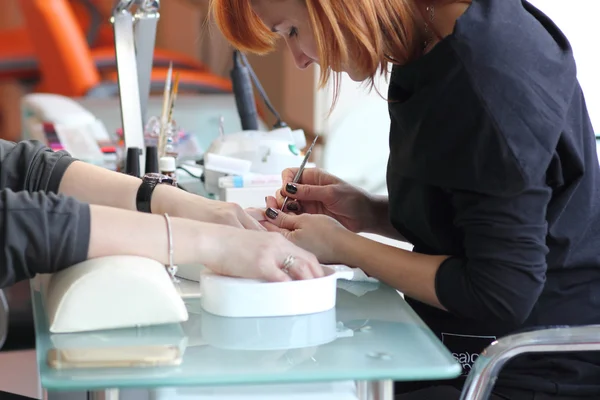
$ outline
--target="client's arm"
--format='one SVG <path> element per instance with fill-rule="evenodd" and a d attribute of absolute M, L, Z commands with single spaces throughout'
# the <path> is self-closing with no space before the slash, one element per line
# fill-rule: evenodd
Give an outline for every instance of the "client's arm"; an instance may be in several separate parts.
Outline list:
<path fill-rule="evenodd" d="M 51 193 L 22 191 L 16 193 L 7 189 L 0 192 L 0 244 L 2 248 L 0 255 L 0 288 L 9 286 L 20 280 L 31 278 L 38 273 L 53 273 L 90 258 L 115 255 L 135 255 L 154 259 L 168 265 L 167 223 L 164 216 L 142 213 L 95 205 L 90 206 L 71 197 Z M 201 263 L 221 274 L 278 281 L 291 279 L 281 271 L 282 262 L 291 254 L 297 259 L 290 277 L 296 279 L 311 278 L 322 274 L 321 267 L 313 255 L 297 247 L 277 234 L 247 230 L 178 218 L 171 218 L 174 256 L 174 263 Z"/>
<path fill-rule="evenodd" d="M 90 258 L 112 255 L 136 255 L 152 258 L 166 264 L 168 253 L 166 220 L 161 216 L 131 211 L 134 188 L 136 179 L 76 162 L 64 152 L 53 152 L 38 142 L 30 141 L 15 143 L 0 140 L 0 247 L 0 287 L 8 286 L 17 281 L 33 277 L 37 273 L 52 273 Z M 309 278 L 323 273 L 314 256 L 275 235 L 184 219 L 172 218 L 175 263 L 201 263 L 220 273 L 273 280 L 290 279 L 279 268 L 288 255 L 294 255 L 298 261 L 291 273 L 293 278 Z M 99 204 L 89 206 L 88 202 Z"/>
<path fill-rule="evenodd" d="M 112 171 L 79 161 L 73 161 L 65 171 L 59 187 L 59 193 L 65 194 L 91 204 L 109 206 L 129 210 L 136 210 L 136 195 L 142 179 Z M 151 206 L 152 213 L 161 214 L 167 212 L 172 215 L 207 222 L 229 225 L 237 227 L 258 230 L 264 229 L 237 204 L 213 200 L 192 194 L 168 185 L 159 185 L 153 192 Z"/>
<path fill-rule="evenodd" d="M 23 190 L 30 192 L 40 191 L 65 194 L 86 203 L 102 205 L 129 210 L 136 210 L 136 193 L 142 181 L 138 178 L 122 174 L 76 160 L 63 151 L 55 152 L 36 141 L 24 141 L 17 143 L 0 140 L 0 189 L 10 189 L 16 192 Z M 167 212 L 172 215 L 207 222 L 223 224 L 257 230 L 264 230 L 260 225 L 237 205 L 203 198 L 166 185 L 161 185 L 154 190 L 151 206 L 152 212 L 161 214 Z"/>

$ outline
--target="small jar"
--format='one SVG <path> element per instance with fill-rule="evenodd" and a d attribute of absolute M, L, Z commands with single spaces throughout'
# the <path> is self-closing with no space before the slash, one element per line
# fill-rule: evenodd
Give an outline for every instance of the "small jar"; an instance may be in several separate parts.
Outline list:
<path fill-rule="evenodd" d="M 159 163 L 159 167 L 160 173 L 169 177 L 173 180 L 174 187 L 177 183 L 176 170 L 176 161 L 174 157 L 166 156 L 160 158 Z"/>

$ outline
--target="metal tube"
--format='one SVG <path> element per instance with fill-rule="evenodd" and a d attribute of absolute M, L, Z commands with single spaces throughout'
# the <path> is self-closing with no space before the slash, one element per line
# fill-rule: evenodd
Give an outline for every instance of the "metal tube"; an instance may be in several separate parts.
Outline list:
<path fill-rule="evenodd" d="M 9 317 L 9 311 L 8 302 L 5 295 L 4 291 L 0 288 L 0 349 L 2 348 L 6 339 L 8 333 Z"/>
<path fill-rule="evenodd" d="M 144 124 L 148 120 L 147 107 L 150 94 L 151 82 L 151 76 L 153 65 L 153 59 L 158 21 L 160 17 L 158 0 L 146 0 L 138 9 L 135 14 L 134 33 L 134 40 L 136 52 L 136 60 L 138 75 L 141 117 Z"/>
<path fill-rule="evenodd" d="M 136 3 L 136 0 L 117 0 L 114 7 L 113 8 L 113 15 L 116 13 L 121 13 L 119 12 L 130 10 L 132 6 Z"/>
<path fill-rule="evenodd" d="M 120 97 L 121 113 L 125 148 L 136 147 L 142 149 L 139 165 L 143 168 L 145 162 L 144 124 L 147 118 L 147 106 L 150 94 L 153 59 L 160 4 L 159 0 L 117 0 L 113 9 L 112 21 L 114 30 L 119 92 Z M 133 7 L 137 6 L 135 14 L 131 14 Z"/>
<path fill-rule="evenodd" d="M 527 353 L 567 352 L 584 351 L 600 351 L 600 324 L 592 326 L 552 328 L 511 335 L 501 339 L 488 346 L 475 363 L 465 383 L 460 400 L 488 400 L 500 371 L 507 362 L 516 356 Z"/>
<path fill-rule="evenodd" d="M 88 391 L 87 396 L 87 400 L 119 400 L 119 390 L 117 389 L 105 389 L 107 390 L 93 391 Z"/>
<path fill-rule="evenodd" d="M 380 381 L 357 381 L 357 398 L 360 400 L 393 400 L 394 396 L 394 388 L 393 381 L 389 380 L 384 380 Z"/>
<path fill-rule="evenodd" d="M 144 141 L 144 133 L 142 117 L 135 43 L 133 31 L 133 15 L 127 10 L 113 13 L 113 26 L 114 30 L 119 92 L 123 132 L 125 144 L 125 148 L 137 147 L 143 150 L 140 156 L 140 166 L 145 166 Z"/>

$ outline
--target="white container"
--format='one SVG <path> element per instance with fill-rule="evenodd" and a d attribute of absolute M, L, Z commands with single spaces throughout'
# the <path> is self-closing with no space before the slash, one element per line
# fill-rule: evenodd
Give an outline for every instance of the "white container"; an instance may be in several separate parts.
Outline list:
<path fill-rule="evenodd" d="M 320 278 L 282 282 L 268 282 L 257 280 L 235 278 L 218 275 L 207 269 L 202 272 L 200 280 L 201 305 L 204 310 L 212 314 L 227 317 L 261 317 L 302 315 L 323 312 L 334 308 L 336 303 L 337 279 L 343 279 L 352 280 L 355 272 L 347 267 L 336 269 L 324 265 L 325 276 Z"/>
<path fill-rule="evenodd" d="M 232 350 L 248 350 L 257 351 L 297 349 L 323 345 L 332 342 L 338 337 L 336 323 L 336 316 L 335 307 L 324 312 L 295 316 L 247 318 L 233 318 L 217 316 L 206 312 L 201 314 L 200 330 L 202 338 L 210 345 L 217 348 Z"/>

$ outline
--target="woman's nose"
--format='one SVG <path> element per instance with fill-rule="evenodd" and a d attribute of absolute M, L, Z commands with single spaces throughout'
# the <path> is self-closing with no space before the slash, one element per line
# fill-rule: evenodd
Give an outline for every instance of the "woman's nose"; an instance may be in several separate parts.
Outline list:
<path fill-rule="evenodd" d="M 302 55 L 301 57 L 296 57 L 295 59 L 297 67 L 301 69 L 305 69 L 306 68 L 313 63 L 313 60 L 311 59 L 307 56 L 303 54 Z"/>
<path fill-rule="evenodd" d="M 288 46 L 293 56 L 296 66 L 300 69 L 304 69 L 308 67 L 309 65 L 313 63 L 313 60 L 309 57 L 301 50 L 299 48 L 295 48 L 296 46 L 289 44 Z"/>

